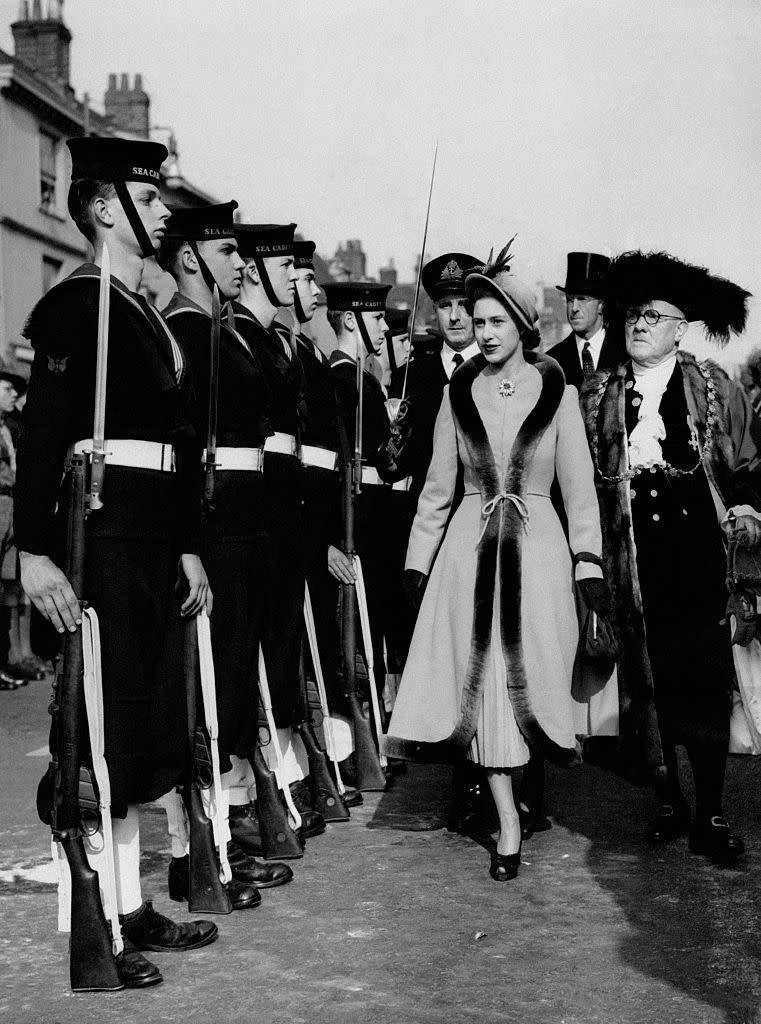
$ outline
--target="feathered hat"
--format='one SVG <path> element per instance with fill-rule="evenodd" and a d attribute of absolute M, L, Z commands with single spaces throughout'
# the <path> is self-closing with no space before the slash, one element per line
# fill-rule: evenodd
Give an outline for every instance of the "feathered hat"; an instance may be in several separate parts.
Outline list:
<path fill-rule="evenodd" d="M 688 263 L 664 252 L 629 251 L 620 255 L 612 262 L 608 278 L 608 291 L 605 299 L 604 316 L 607 327 L 615 329 L 623 326 L 627 309 L 657 299 L 669 302 L 680 310 L 687 321 L 703 321 L 707 337 L 721 346 L 729 341 L 731 333 L 738 334 L 744 329 L 747 315 L 746 302 L 751 293 L 724 278 L 713 275 L 705 268 Z"/>
<path fill-rule="evenodd" d="M 509 271 L 513 255 L 509 250 L 515 237 L 514 235 L 494 260 L 492 248 L 486 264 L 473 269 L 467 276 L 465 282 L 466 295 L 472 301 L 477 294 L 484 293 L 492 296 L 504 306 L 515 322 L 523 335 L 528 339 L 533 338 L 536 333 L 536 326 L 538 315 L 534 290 Z"/>

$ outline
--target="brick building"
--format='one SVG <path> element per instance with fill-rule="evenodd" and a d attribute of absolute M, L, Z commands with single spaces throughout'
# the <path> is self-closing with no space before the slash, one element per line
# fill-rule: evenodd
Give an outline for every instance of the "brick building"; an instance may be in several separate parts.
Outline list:
<path fill-rule="evenodd" d="M 33 354 L 20 334 L 27 316 L 39 297 L 87 257 L 89 246 L 68 217 L 66 203 L 71 160 L 65 142 L 68 137 L 86 134 L 147 138 L 151 131 L 149 97 L 138 74 L 131 85 L 127 75 L 110 75 L 102 114 L 91 108 L 88 95 L 78 98 L 70 80 L 70 33 L 63 20 L 63 0 L 22 0 L 17 19 L 11 26 L 14 43 L 14 55 L 0 50 L 0 289 L 0 364 L 26 374 Z M 179 171 L 176 143 L 170 134 L 170 155 L 162 171 L 164 198 L 170 205 L 186 206 L 215 201 L 188 182 Z M 172 292 L 167 278 L 155 265 L 144 276 L 144 290 L 162 304 Z"/>

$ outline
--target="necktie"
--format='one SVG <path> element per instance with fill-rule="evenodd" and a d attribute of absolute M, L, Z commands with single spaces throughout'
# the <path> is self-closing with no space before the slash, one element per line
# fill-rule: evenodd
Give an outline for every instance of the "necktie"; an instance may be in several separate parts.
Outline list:
<path fill-rule="evenodd" d="M 463 356 L 459 353 L 455 353 L 452 359 L 453 371 L 457 369 L 464 361 Z"/>
<path fill-rule="evenodd" d="M 584 377 L 588 377 L 595 373 L 595 367 L 589 342 L 588 341 L 584 343 L 582 350 L 582 368 Z"/>

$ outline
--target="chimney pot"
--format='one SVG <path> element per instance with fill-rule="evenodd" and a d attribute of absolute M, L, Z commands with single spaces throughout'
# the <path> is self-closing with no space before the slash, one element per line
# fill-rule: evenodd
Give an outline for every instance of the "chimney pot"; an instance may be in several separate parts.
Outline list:
<path fill-rule="evenodd" d="M 121 75 L 120 88 L 121 91 L 129 91 L 129 84 L 128 75 L 125 73 Z"/>
<path fill-rule="evenodd" d="M 142 91 L 143 88 L 142 75 L 141 73 L 136 73 L 134 81 L 134 92 Z"/>
<path fill-rule="evenodd" d="M 117 76 L 114 72 L 108 75 L 108 91 L 115 91 L 117 87 Z"/>
<path fill-rule="evenodd" d="M 42 20 L 41 0 L 33 0 L 32 15 L 32 20 Z"/>

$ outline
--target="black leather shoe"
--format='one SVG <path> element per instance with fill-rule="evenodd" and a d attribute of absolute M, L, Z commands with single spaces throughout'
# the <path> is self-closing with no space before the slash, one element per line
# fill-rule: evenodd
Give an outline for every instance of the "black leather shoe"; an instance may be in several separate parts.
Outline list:
<path fill-rule="evenodd" d="M 686 806 L 673 805 L 664 803 L 659 806 L 655 816 L 648 826 L 646 837 L 649 842 L 659 845 L 669 842 L 687 833 L 690 826 L 690 812 Z"/>
<path fill-rule="evenodd" d="M 124 949 L 117 959 L 120 973 L 125 986 L 129 988 L 139 988 L 153 985 L 163 982 L 163 977 L 158 967 L 145 958 L 141 952 L 137 950 L 129 939 L 124 938 Z"/>
<path fill-rule="evenodd" d="M 730 832 L 728 822 L 723 817 L 713 816 L 708 821 L 697 824 L 691 829 L 688 843 L 690 851 L 694 854 L 705 856 L 720 865 L 732 865 L 745 853 L 745 846 L 742 839 Z"/>
<path fill-rule="evenodd" d="M 519 846 L 519 850 L 513 854 L 505 855 L 494 852 L 491 857 L 491 861 L 489 873 L 492 878 L 497 881 L 506 881 L 514 879 L 517 875 L 520 863 L 521 851 Z"/>
<path fill-rule="evenodd" d="M 307 779 L 292 782 L 289 787 L 293 802 L 302 819 L 302 823 L 300 831 L 304 839 L 308 839 L 324 833 L 326 829 L 326 822 L 320 813 L 314 810 L 312 793 Z"/>
<path fill-rule="evenodd" d="M 233 842 L 229 842 L 227 846 L 228 861 L 232 871 L 233 879 L 258 889 L 275 887 L 290 882 L 293 878 L 293 870 L 287 865 L 280 862 L 263 862 L 247 854 Z"/>
<path fill-rule="evenodd" d="M 28 679 L 23 678 L 12 674 L 6 669 L 0 669 L 0 690 L 15 690 L 28 683 Z"/>
<path fill-rule="evenodd" d="M 315 811 L 307 810 L 300 813 L 302 821 L 301 829 L 299 831 L 304 839 L 309 839 L 324 833 L 326 830 L 326 823 L 322 815 Z"/>
<path fill-rule="evenodd" d="M 360 791 L 356 790 L 357 789 L 347 787 L 343 795 L 344 804 L 349 808 L 352 808 L 363 804 L 363 797 Z"/>
<path fill-rule="evenodd" d="M 156 951 L 187 951 L 197 949 L 212 943 L 218 936 L 218 926 L 212 922 L 203 920 L 180 924 L 174 922 L 155 911 L 151 901 L 145 901 L 138 910 L 126 915 L 120 915 L 123 936 L 131 942 L 136 949 Z"/>
<path fill-rule="evenodd" d="M 168 874 L 168 883 L 169 895 L 172 900 L 179 902 L 187 901 L 189 897 L 189 858 L 187 855 L 181 858 L 171 858 Z M 233 870 L 233 878 L 224 887 L 228 895 L 233 910 L 251 909 L 260 905 L 261 897 L 256 888 L 242 879 L 237 879 Z"/>
<path fill-rule="evenodd" d="M 536 815 L 529 811 L 524 811 L 519 808 L 519 815 L 521 827 L 521 837 L 522 841 L 526 841 L 531 838 L 533 834 L 547 831 L 552 828 L 552 823 L 547 817 L 541 814 Z"/>
<path fill-rule="evenodd" d="M 230 805 L 229 812 L 229 821 L 231 834 L 233 842 L 245 852 L 251 855 L 262 854 L 263 850 L 260 831 L 253 803 L 245 805 Z"/>

